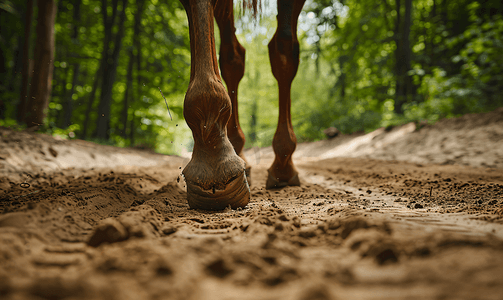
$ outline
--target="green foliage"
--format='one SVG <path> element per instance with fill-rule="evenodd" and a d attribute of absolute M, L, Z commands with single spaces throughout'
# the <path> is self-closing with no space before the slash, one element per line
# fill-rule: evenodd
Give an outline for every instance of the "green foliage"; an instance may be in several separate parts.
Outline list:
<path fill-rule="evenodd" d="M 0 119 L 0 126 L 10 128 L 14 130 L 21 130 L 26 129 L 26 126 L 18 123 L 16 120 L 8 118 L 9 119 Z"/>
<path fill-rule="evenodd" d="M 110 128 L 110 142 L 119 146 L 139 145 L 166 153 L 175 153 L 180 150 L 170 142 L 176 140 L 187 144 L 187 133 L 175 138 L 182 130 L 175 131 L 170 129 L 183 119 L 182 108 L 184 95 L 190 70 L 190 54 L 187 23 L 185 13 L 178 1 L 159 2 L 154 0 L 146 2 L 142 17 L 140 41 L 141 49 L 136 49 L 133 43 L 134 16 L 137 8 L 136 1 L 130 0 L 126 14 L 125 33 L 117 71 L 117 82 L 114 84 Z M 79 24 L 75 24 L 72 13 L 72 4 L 67 2 L 60 9 L 56 26 L 56 57 L 53 95 L 47 122 L 53 127 L 58 125 L 64 111 L 66 98 L 72 97 L 75 106 L 72 118 L 73 123 L 81 125 L 74 131 L 79 137 L 82 133 L 85 114 L 93 84 L 93 80 L 98 71 L 102 55 L 104 31 L 101 8 L 101 1 L 83 0 L 81 8 L 82 19 Z M 122 114 L 128 64 L 131 49 L 136 56 L 140 50 L 141 66 L 135 73 L 130 91 L 132 96 L 128 110 L 128 122 L 135 124 L 127 128 L 123 128 Z M 80 63 L 83 70 L 79 84 L 75 87 L 73 95 L 69 95 L 74 68 L 73 63 Z M 92 133 L 96 127 L 95 119 L 98 106 L 98 96 L 93 103 L 88 131 Z M 173 118 L 172 122 L 169 117 L 160 88 L 167 99 Z M 134 140 L 122 138 L 124 129 L 128 132 L 133 129 Z M 74 25 L 79 32 L 77 39 L 71 39 Z"/>
<path fill-rule="evenodd" d="M 310 116 L 309 125 L 314 131 L 307 134 L 307 138 L 322 138 L 319 130 L 333 125 L 343 132 L 366 131 L 410 121 L 427 120 L 432 122 L 444 117 L 450 117 L 469 112 L 487 111 L 503 105 L 502 88 L 503 76 L 502 35 L 503 25 L 501 21 L 502 4 L 496 0 L 481 4 L 475 1 L 458 0 L 454 2 L 418 0 L 413 2 L 411 34 L 412 69 L 407 72 L 415 84 L 416 92 L 404 106 L 403 114 L 396 114 L 395 101 L 396 67 L 394 31 L 397 14 L 395 1 L 381 1 L 365 0 L 340 2 L 336 0 L 329 3 L 319 2 L 307 3 L 305 16 L 314 19 L 315 34 L 320 38 L 313 39 L 313 29 L 301 33 L 307 42 L 310 38 L 312 43 L 304 43 L 304 57 L 315 57 L 313 65 L 318 66 L 313 75 L 322 75 L 324 88 L 316 79 L 309 82 L 328 92 L 323 100 L 317 100 L 319 107 L 302 111 Z M 327 76 L 319 65 L 331 70 L 334 77 Z M 332 20 L 327 19 L 325 14 L 334 12 L 336 16 Z M 402 0 L 401 14 L 404 5 Z"/>

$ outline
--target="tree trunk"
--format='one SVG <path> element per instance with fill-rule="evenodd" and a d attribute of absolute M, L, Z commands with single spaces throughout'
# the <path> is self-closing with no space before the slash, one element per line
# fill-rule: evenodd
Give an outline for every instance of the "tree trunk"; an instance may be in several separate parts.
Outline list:
<path fill-rule="evenodd" d="M 114 46 L 112 54 L 104 53 L 106 59 L 102 61 L 104 62 L 102 86 L 98 111 L 97 129 L 96 136 L 99 139 L 106 140 L 109 138 L 110 116 L 112 97 L 112 89 L 115 81 L 118 62 L 118 57 L 120 52 L 124 30 L 125 12 L 128 1 L 124 0 L 122 2 L 122 10 L 119 19 L 118 30 L 115 36 Z M 106 4 L 102 9 L 106 11 Z M 105 26 L 109 26 L 106 21 L 105 19 Z M 103 4 L 107 1 L 103 0 Z M 111 34 L 111 26 L 110 29 Z"/>
<path fill-rule="evenodd" d="M 143 78 L 141 74 L 142 66 L 141 48 L 141 44 L 139 38 L 137 38 L 132 42 L 137 44 L 134 45 L 136 52 L 136 58 L 137 80 L 137 94 L 138 96 L 142 94 L 141 92 L 142 88 Z M 133 108 L 130 124 L 129 137 L 131 145 L 135 145 L 135 128 L 136 130 L 135 121 L 135 109 Z M 141 5 L 141 9 L 139 9 L 143 14 L 143 7 L 144 9 L 145 0 L 142 0 Z M 141 31 L 141 22 L 139 22 L 139 26 L 138 30 Z"/>
<path fill-rule="evenodd" d="M 444 31 L 450 32 L 448 8 L 448 5 L 447 0 L 442 0 L 440 4 L 440 18 L 439 23 L 443 25 L 444 25 Z M 439 66 L 444 69 L 447 73 L 449 75 L 451 75 L 451 68 L 449 60 L 444 60 L 445 56 L 450 54 L 448 49 L 444 47 L 443 51 L 440 51 L 437 56 L 438 62 L 439 62 Z M 439 45 L 444 45 L 447 38 L 442 35 L 440 35 L 441 37 Z"/>
<path fill-rule="evenodd" d="M 396 0 L 397 14 L 397 19 L 395 31 L 395 36 L 396 50 L 395 54 L 396 62 L 396 84 L 395 105 L 394 109 L 396 113 L 403 114 L 403 105 L 406 103 L 411 102 L 414 97 L 416 90 L 412 80 L 412 77 L 408 75 L 408 71 L 411 70 L 411 56 L 410 35 L 410 31 L 412 19 L 412 0 L 405 0 L 405 11 L 402 24 L 400 11 L 401 5 L 400 0 Z"/>
<path fill-rule="evenodd" d="M 26 112 L 26 108 L 28 93 L 28 89 L 30 78 L 31 73 L 33 68 L 33 61 L 29 59 L 30 55 L 29 51 L 30 47 L 30 42 L 31 28 L 33 8 L 33 0 L 27 0 L 27 5 L 25 19 L 24 42 L 23 47 L 22 70 L 22 79 L 20 95 L 20 101 L 18 105 L 17 113 L 16 118 L 19 123 L 23 123 Z"/>
<path fill-rule="evenodd" d="M 59 66 L 54 66 L 53 69 L 53 86 L 63 86 L 62 79 L 60 78 L 64 77 L 59 74 L 65 71 L 64 70 L 64 69 Z M 59 111 L 56 109 L 50 109 L 48 112 L 48 119 L 53 120 L 57 125 Z M 58 95 L 58 91 L 56 89 L 52 89 L 50 97 L 53 99 L 59 97 L 60 100 L 63 90 L 61 90 Z M 62 57 L 60 53 L 60 47 L 59 47 L 55 49 L 55 57 Z M 33 70 L 30 71 L 33 72 Z"/>
<path fill-rule="evenodd" d="M 38 0 L 38 12 L 36 34 L 34 69 L 27 112 L 25 116 L 25 123 L 29 126 L 27 127 L 42 125 L 46 116 L 52 85 L 52 79 L 55 39 L 54 25 L 56 13 L 56 6 L 54 0 Z"/>
<path fill-rule="evenodd" d="M 131 105 L 129 102 L 130 94 L 132 94 L 133 68 L 136 59 L 138 64 L 137 71 L 137 75 L 140 69 L 139 64 L 140 63 L 139 56 L 141 55 L 139 46 L 141 45 L 139 40 L 141 20 L 142 15 L 145 1 L 143 0 L 137 0 L 137 12 L 135 16 L 134 28 L 133 37 L 133 46 L 129 53 L 129 60 L 127 72 L 127 84 L 124 99 L 122 115 L 122 120 L 123 126 L 122 137 L 127 140 L 127 132 L 128 110 Z M 138 51 L 137 52 L 137 56 L 135 56 L 134 50 Z"/>
<path fill-rule="evenodd" d="M 66 108 L 64 112 L 64 121 L 63 125 L 65 125 L 61 128 L 66 128 L 72 124 L 73 104 L 74 100 L 73 99 L 73 95 L 75 91 L 75 86 L 76 86 L 78 82 L 78 78 L 80 71 L 80 64 L 74 64 L 73 67 L 73 74 L 72 85 L 69 94 L 67 95 L 67 99 Z"/>
<path fill-rule="evenodd" d="M 96 72 L 93 84 L 92 90 L 88 99 L 83 127 L 82 137 L 83 139 L 87 139 L 89 131 L 88 129 L 89 127 L 90 120 L 92 108 L 95 99 L 99 81 L 101 78 L 102 70 L 102 64 L 100 64 L 100 66 L 97 72 Z"/>
<path fill-rule="evenodd" d="M 395 93 L 395 98 L 394 111 L 399 114 L 403 114 L 402 106 L 405 101 L 405 91 L 403 73 L 403 63 L 404 65 L 403 56 L 403 50 L 402 37 L 403 33 L 401 27 L 402 29 L 401 14 L 401 0 L 396 0 L 396 10 L 397 14 L 396 19 L 394 35 L 395 45 L 396 43 L 395 58 L 395 76 L 396 80 Z"/>
<path fill-rule="evenodd" d="M 129 103 L 129 98 L 130 90 L 132 90 L 132 87 L 131 87 L 133 79 L 133 66 L 135 58 L 134 55 L 133 50 L 131 49 L 129 54 L 129 60 L 127 70 L 126 90 L 125 91 L 123 103 L 122 118 L 122 132 L 121 136 L 125 139 L 127 139 L 127 126 Z"/>
<path fill-rule="evenodd" d="M 55 76 L 56 73 L 55 71 L 53 75 L 56 86 L 62 86 L 61 94 L 59 96 L 60 101 L 62 105 L 62 109 L 56 111 L 55 122 L 59 128 L 65 128 L 64 123 L 64 113 L 66 110 L 66 106 L 65 99 L 67 98 L 68 92 L 67 86 L 69 74 L 70 67 L 67 65 L 64 69 L 60 67 L 55 70 L 59 74 L 61 74 L 59 81 L 57 76 Z M 64 54 L 58 55 L 58 57 L 68 57 L 66 49 L 65 48 Z"/>
<path fill-rule="evenodd" d="M 430 59 L 429 66 L 431 71 L 431 67 L 436 65 L 435 53 L 434 50 L 436 46 L 434 41 L 435 35 L 435 28 L 437 24 L 437 6 L 436 1 L 438 0 L 433 0 L 432 11 L 431 9 L 430 15 L 431 15 L 429 19 L 431 23 L 430 32 L 429 37 L 427 34 L 429 41 L 430 46 L 428 54 Z"/>
<path fill-rule="evenodd" d="M 413 79 L 408 73 L 412 68 L 411 63 L 412 51 L 410 43 L 410 38 L 412 19 L 412 0 L 405 0 L 405 5 L 404 28 L 402 38 L 404 63 L 403 64 L 403 72 L 405 91 L 405 102 L 410 103 L 416 99 L 416 88 L 414 84 Z M 403 114 L 403 107 L 402 112 Z"/>
<path fill-rule="evenodd" d="M 112 37 L 112 30 L 113 24 L 115 20 L 117 9 L 118 0 L 112 0 L 112 15 L 113 16 L 109 17 L 107 11 L 107 0 L 102 0 L 102 9 L 105 35 L 104 38 L 104 47 L 102 56 L 98 70 L 96 73 L 95 78 L 90 96 L 88 100 L 82 134 L 84 139 L 88 138 L 89 128 L 89 122 L 91 118 L 91 113 L 93 105 L 95 100 L 96 92 L 98 88 L 98 84 L 103 76 L 104 71 L 103 70 L 107 60 L 108 60 L 108 55 L 110 44 Z"/>
<path fill-rule="evenodd" d="M 73 75 L 72 84 L 69 95 L 67 97 L 65 109 L 64 113 L 64 117 L 63 128 L 67 128 L 71 123 L 72 116 L 73 110 L 73 95 L 75 90 L 75 86 L 76 86 L 78 82 L 78 78 L 80 71 L 80 63 L 73 63 Z M 74 22 L 72 23 L 73 27 L 72 39 L 74 43 L 78 43 L 78 27 L 80 23 L 80 12 L 81 0 L 76 0 L 74 5 L 73 18 Z"/>
<path fill-rule="evenodd" d="M 91 113 L 92 109 L 95 99 L 99 81 L 100 81 L 104 74 L 104 68 L 109 55 L 110 42 L 112 38 L 112 30 L 116 15 L 117 9 L 118 0 L 112 0 L 112 15 L 113 16 L 109 17 L 107 11 L 107 0 L 102 0 L 102 10 L 105 34 L 104 39 L 104 45 L 103 52 L 99 67 L 97 73 L 96 71 L 95 79 L 91 93 L 88 100 L 85 116 L 82 135 L 84 139 L 87 139 L 89 132 L 89 124 L 91 117 Z M 103 90 L 100 91 L 103 93 Z"/>

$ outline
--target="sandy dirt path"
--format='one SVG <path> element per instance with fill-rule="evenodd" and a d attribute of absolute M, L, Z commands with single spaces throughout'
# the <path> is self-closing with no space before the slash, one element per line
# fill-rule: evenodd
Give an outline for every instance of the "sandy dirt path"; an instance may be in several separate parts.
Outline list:
<path fill-rule="evenodd" d="M 253 165 L 252 201 L 245 209 L 210 212 L 189 209 L 180 172 L 189 159 L 97 145 L 81 141 L 63 141 L 36 134 L 0 128 L 0 299 L 393 299 L 501 299 L 503 290 L 503 109 L 487 114 L 466 116 L 417 129 L 411 124 L 389 130 L 382 129 L 365 135 L 342 136 L 332 140 L 299 145 L 295 158 L 301 174 L 302 186 L 265 191 L 264 184 L 272 156 L 271 148 L 248 150 L 247 156 Z"/>

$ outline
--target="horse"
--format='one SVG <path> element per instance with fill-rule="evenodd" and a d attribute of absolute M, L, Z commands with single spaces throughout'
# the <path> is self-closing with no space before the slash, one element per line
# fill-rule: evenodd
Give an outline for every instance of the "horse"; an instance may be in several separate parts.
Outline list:
<path fill-rule="evenodd" d="M 191 66 L 190 79 L 184 101 L 183 110 L 184 117 L 192 132 L 194 143 L 192 158 L 182 172 L 186 182 L 188 203 L 191 209 L 222 210 L 230 206 L 233 209 L 245 207 L 250 201 L 250 192 L 249 183 L 251 179 L 250 166 L 243 154 L 245 138 L 238 119 L 238 85 L 244 74 L 245 62 L 245 49 L 238 41 L 235 34 L 233 0 L 180 0 L 188 16 L 191 56 Z M 297 72 L 299 63 L 299 43 L 297 37 L 297 21 L 305 0 L 278 0 L 277 29 L 268 46 L 269 56 L 272 72 L 277 81 L 279 90 L 279 115 L 277 127 L 272 143 L 275 155 L 275 159 L 269 169 L 266 184 L 267 189 L 301 185 L 298 172 L 292 160 L 292 155 L 295 150 L 297 142 L 291 121 L 291 84 Z M 213 17 L 219 27 L 221 42 L 218 65 L 216 53 Z M 252 0 L 247 6 L 257 11 L 258 0 Z M 222 78 L 227 86 L 227 91 L 222 82 Z M 222 77 L 219 75 L 219 64 Z"/>

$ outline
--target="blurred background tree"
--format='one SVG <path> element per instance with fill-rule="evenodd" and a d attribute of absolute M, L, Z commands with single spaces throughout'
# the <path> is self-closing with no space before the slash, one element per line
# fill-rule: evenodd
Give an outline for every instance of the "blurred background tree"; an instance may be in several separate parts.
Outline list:
<path fill-rule="evenodd" d="M 467 113 L 488 111 L 503 106 L 503 3 L 499 0 L 478 1 L 468 0 L 308 0 L 300 17 L 298 33 L 301 44 L 301 63 L 292 90 L 292 112 L 294 128 L 300 141 L 310 141 L 324 138 L 322 130 L 333 125 L 344 133 L 373 130 L 379 127 L 414 121 L 434 121 Z M 190 52 L 186 14 L 178 0 L 58 0 L 54 28 L 55 40 L 51 93 L 41 131 L 69 138 L 80 138 L 120 146 L 134 146 L 175 154 L 191 146 L 191 133 L 183 121 L 182 106 L 190 71 Z M 37 16 L 49 0 L 0 0 L 0 126 L 18 126 L 26 122 L 26 109 L 33 105 L 27 102 L 33 90 L 33 74 L 38 54 L 43 50 L 35 30 L 40 20 Z M 262 17 L 257 23 L 245 12 L 237 19 L 238 38 L 247 50 L 246 73 L 240 85 L 240 121 L 247 138 L 247 147 L 270 145 L 275 131 L 278 113 L 277 86 L 270 70 L 266 46 L 275 31 L 275 2 L 262 2 Z M 164 95 L 173 115 L 171 121 L 160 89 Z"/>

